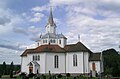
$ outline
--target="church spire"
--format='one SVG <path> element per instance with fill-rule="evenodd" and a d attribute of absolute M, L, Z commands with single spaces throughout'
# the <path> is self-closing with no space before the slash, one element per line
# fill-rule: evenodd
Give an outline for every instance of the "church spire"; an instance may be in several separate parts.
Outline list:
<path fill-rule="evenodd" d="M 48 24 L 53 25 L 55 25 L 53 18 L 52 12 L 52 8 L 50 8 L 50 13 L 48 21 Z"/>
<path fill-rule="evenodd" d="M 56 31 L 56 24 L 54 22 L 52 12 L 52 8 L 50 8 L 50 12 L 47 25 L 46 26 L 46 33 L 54 33 L 55 35 Z"/>

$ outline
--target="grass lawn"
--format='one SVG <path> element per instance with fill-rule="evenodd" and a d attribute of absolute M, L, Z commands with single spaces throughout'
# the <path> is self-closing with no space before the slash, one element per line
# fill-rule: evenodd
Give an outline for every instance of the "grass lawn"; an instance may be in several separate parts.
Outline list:
<path fill-rule="evenodd" d="M 11 76 L 9 75 L 2 75 L 2 78 L 9 78 Z"/>
<path fill-rule="evenodd" d="M 79 77 L 77 78 L 75 79 L 98 79 L 96 78 L 90 78 Z M 68 77 L 66 79 L 74 79 L 74 77 L 72 76 Z M 60 78 L 56 78 L 59 79 L 64 79 L 66 78 L 64 77 Z M 15 79 L 21 79 L 19 76 Z M 46 75 L 46 79 L 49 79 L 48 75 L 47 77 Z M 43 79 L 41 75 L 40 78 L 41 79 Z M 31 79 L 33 78 L 28 78 Z"/>

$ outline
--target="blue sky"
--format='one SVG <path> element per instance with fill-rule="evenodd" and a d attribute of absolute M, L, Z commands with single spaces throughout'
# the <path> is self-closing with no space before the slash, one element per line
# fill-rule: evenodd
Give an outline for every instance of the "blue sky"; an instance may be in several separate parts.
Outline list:
<path fill-rule="evenodd" d="M 54 20 L 57 26 L 57 33 L 63 33 L 68 39 L 68 44 L 78 42 L 78 36 L 80 33 L 80 41 L 83 43 L 90 49 L 94 52 L 98 52 L 111 48 L 117 49 L 115 50 L 120 51 L 119 44 L 120 46 L 120 0 L 99 0 L 101 1 L 95 0 L 3 0 L 1 1 L 0 2 L 0 63 L 3 63 L 3 61 L 6 61 L 6 63 L 11 63 L 12 61 L 16 64 L 20 64 L 20 56 L 26 48 L 30 48 L 35 46 L 35 40 L 38 39 L 41 33 L 44 34 L 45 32 L 45 25 L 47 24 L 47 20 L 48 20 L 50 6 L 52 6 L 53 12 Z"/>

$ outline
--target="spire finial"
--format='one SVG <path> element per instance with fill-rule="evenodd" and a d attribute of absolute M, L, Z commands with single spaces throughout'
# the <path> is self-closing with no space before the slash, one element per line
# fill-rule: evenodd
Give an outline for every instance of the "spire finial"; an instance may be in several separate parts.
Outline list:
<path fill-rule="evenodd" d="M 80 34 L 78 34 L 78 40 L 80 43 Z"/>

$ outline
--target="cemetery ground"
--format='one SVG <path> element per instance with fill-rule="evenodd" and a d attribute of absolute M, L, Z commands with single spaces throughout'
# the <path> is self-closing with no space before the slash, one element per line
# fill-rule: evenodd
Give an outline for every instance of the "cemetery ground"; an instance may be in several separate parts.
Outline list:
<path fill-rule="evenodd" d="M 88 76 L 90 77 L 83 75 L 79 75 L 75 76 L 69 75 L 66 74 L 66 76 L 64 75 L 59 74 L 57 75 L 48 75 L 50 74 L 45 75 L 41 74 L 37 75 L 33 74 L 32 75 L 28 74 L 29 75 L 21 74 L 23 75 L 18 74 L 20 75 L 16 74 L 18 75 L 14 75 L 12 76 L 14 77 L 10 78 L 10 75 L 2 75 L 0 79 L 116 79 L 120 79 L 120 77 L 109 77 L 111 76 L 105 77 L 105 76 L 101 78 L 99 76 L 97 77 L 92 77 Z"/>
<path fill-rule="evenodd" d="M 13 78 L 10 78 L 10 75 L 4 75 L 0 79 L 100 79 L 96 77 L 92 77 L 92 78 L 89 77 L 83 77 L 82 75 L 81 76 L 69 76 L 69 77 L 65 76 L 59 74 L 59 75 L 56 75 L 56 76 L 54 75 L 49 76 L 49 75 L 40 75 L 37 77 L 35 75 L 32 76 L 31 75 L 28 75 L 26 76 L 26 75 L 22 75 L 21 77 L 20 75 L 13 75 Z M 28 77 L 29 76 L 29 77 Z"/>

